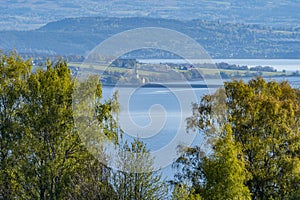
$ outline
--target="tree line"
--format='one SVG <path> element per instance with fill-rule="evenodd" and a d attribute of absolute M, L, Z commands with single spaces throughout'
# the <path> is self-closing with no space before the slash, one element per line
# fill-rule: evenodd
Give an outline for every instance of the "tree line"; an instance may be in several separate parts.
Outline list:
<path fill-rule="evenodd" d="M 66 62 L 62 60 L 46 63 L 46 70 L 38 69 L 32 74 L 31 60 L 24 60 L 14 52 L 8 55 L 1 54 L 0 59 L 0 82 L 1 86 L 0 95 L 0 199 L 127 199 L 163 199 L 168 193 L 160 174 L 149 170 L 144 173 L 136 173 L 125 169 L 121 171 L 108 167 L 104 161 L 98 159 L 89 151 L 78 133 L 81 129 L 76 126 L 72 106 L 72 95 L 78 82 L 71 74 Z M 122 142 L 119 129 L 113 116 L 118 110 L 116 95 L 104 102 L 100 101 L 102 97 L 101 85 L 98 80 L 95 93 L 96 103 L 92 109 L 95 109 L 94 117 L 98 122 L 97 126 L 100 134 L 104 135 L 122 150 L 143 154 L 149 152 L 141 141 L 137 140 L 130 143 Z M 93 80 L 100 79 L 92 76 L 79 86 L 88 89 Z M 139 167 L 146 168 L 151 168 L 151 157 L 146 162 L 140 163 Z M 88 133 L 84 136 L 99 139 L 98 135 L 90 135 Z M 133 157 L 126 162 L 138 163 Z M 88 124 L 92 122 L 84 119 L 80 122 Z M 128 163 L 120 163 L 120 165 L 128 166 Z M 87 113 L 80 113 L 83 117 Z M 101 145 L 101 141 L 94 140 Z M 86 95 L 89 91 L 81 95 Z"/>
<path fill-rule="evenodd" d="M 177 172 L 171 181 L 164 180 L 160 173 L 152 170 L 152 160 L 145 145 L 139 138 L 130 143 L 124 139 L 116 117 L 119 109 L 117 94 L 103 101 L 100 77 L 90 75 L 83 83 L 72 76 L 66 61 L 60 60 L 45 63 L 47 69 L 38 69 L 33 72 L 30 60 L 23 60 L 17 53 L 0 54 L 0 199 L 175 199 L 286 199 L 300 199 L 300 136 L 299 132 L 300 114 L 300 88 L 293 88 L 286 82 L 267 81 L 259 77 L 246 82 L 235 80 L 227 83 L 213 94 L 202 96 L 200 103 L 193 103 L 193 115 L 187 119 L 187 130 L 194 129 L 205 136 L 204 143 L 191 147 L 180 146 L 181 155 L 172 165 Z M 86 147 L 96 144 L 102 152 L 104 136 L 121 149 L 119 156 L 124 158 L 117 169 L 108 166 L 105 158 L 99 159 Z M 80 93 L 78 98 L 95 100 L 93 105 L 74 101 L 74 92 L 77 88 Z M 122 154 L 124 151 L 143 155 L 129 158 Z M 136 172 L 129 169 L 138 166 L 146 172 Z M 92 134 L 88 131 L 93 125 L 97 132 Z M 75 123 L 74 116 L 81 120 Z M 74 106 L 81 108 L 74 111 Z"/>
<path fill-rule="evenodd" d="M 219 89 L 215 94 L 204 96 L 201 101 L 193 105 L 193 115 L 187 121 L 189 128 L 200 130 L 206 137 L 206 141 L 209 146 L 205 145 L 190 148 L 182 147 L 184 154 L 173 164 L 178 170 L 173 183 L 177 187 L 176 191 L 177 199 L 190 199 L 194 198 L 201 199 L 257 199 L 261 200 L 278 199 L 286 199 L 293 200 L 300 199 L 300 136 L 299 132 L 300 118 L 300 90 L 293 88 L 285 81 L 278 83 L 274 81 L 269 82 L 258 77 L 246 83 L 241 80 L 236 80 L 225 83 L 224 88 Z"/>

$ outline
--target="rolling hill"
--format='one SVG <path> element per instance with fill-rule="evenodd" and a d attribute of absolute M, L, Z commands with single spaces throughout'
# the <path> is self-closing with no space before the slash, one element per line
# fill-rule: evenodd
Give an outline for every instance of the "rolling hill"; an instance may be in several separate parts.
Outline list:
<path fill-rule="evenodd" d="M 49 23 L 36 30 L 22 31 L 0 31 L 0 49 L 5 50 L 15 49 L 20 53 L 28 53 L 45 54 L 49 55 L 53 54 L 68 55 L 85 55 L 93 48 L 102 41 L 115 34 L 123 31 L 141 27 L 163 27 L 178 31 L 191 37 L 204 47 L 213 58 L 300 58 L 300 28 L 277 28 L 261 25 L 254 24 L 230 23 L 224 23 L 212 21 L 200 20 L 186 20 L 186 21 L 171 19 L 135 17 L 129 18 L 88 17 L 82 17 L 80 18 L 71 18 Z M 160 59 L 162 55 L 157 55 Z"/>
<path fill-rule="evenodd" d="M 249 0 L 245 1 L 235 0 L 188 0 L 184 1 L 180 0 L 155 0 L 151 1 L 131 0 L 76 0 L 66 0 L 62 1 L 54 0 L 7 0 L 1 1 L 0 8 L 1 12 L 0 19 L 0 30 L 25 30 L 38 28 L 50 22 L 61 20 L 65 18 L 84 17 L 93 17 L 97 16 L 104 17 L 116 17 L 120 18 L 127 17 L 140 17 L 161 18 L 183 20 L 188 20 L 197 19 L 213 21 L 219 21 L 223 23 L 233 22 L 234 23 L 259 24 L 277 27 L 279 26 L 288 27 L 299 27 L 300 21 L 300 5 L 298 0 Z"/>

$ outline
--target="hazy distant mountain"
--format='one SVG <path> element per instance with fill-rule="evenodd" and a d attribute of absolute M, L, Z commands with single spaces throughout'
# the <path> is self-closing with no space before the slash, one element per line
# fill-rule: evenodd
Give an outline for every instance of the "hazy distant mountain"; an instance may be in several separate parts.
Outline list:
<path fill-rule="evenodd" d="M 221 0 L 217 1 L 203 0 L 154 0 L 150 1 L 138 0 L 65 0 L 61 1 L 55 0 L 7 0 L 1 1 L 0 8 L 1 12 L 0 19 L 0 30 L 19 30 L 32 29 L 40 27 L 46 23 L 72 17 L 91 17 L 95 16 L 106 17 L 144 17 L 161 18 L 185 20 L 198 19 L 213 21 L 240 23 L 254 23 L 263 24 L 271 26 L 299 26 L 300 22 L 300 5 L 298 0 L 249 0 L 245 1 L 237 0 Z"/>
<path fill-rule="evenodd" d="M 105 39 L 117 33 L 127 30 L 140 27 L 163 27 L 178 31 L 188 35 L 198 41 L 208 52 L 213 58 L 300 58 L 300 28 L 272 28 L 267 26 L 212 22 L 200 20 L 178 21 L 180 20 L 166 19 L 140 18 L 141 17 L 129 18 L 111 18 L 91 17 L 89 18 L 74 18 L 61 20 L 56 22 L 52 22 L 36 30 L 26 31 L 0 31 L 0 49 L 9 50 L 13 48 L 17 49 L 21 53 L 31 53 L 52 54 L 71 55 L 69 54 L 84 55 Z"/>

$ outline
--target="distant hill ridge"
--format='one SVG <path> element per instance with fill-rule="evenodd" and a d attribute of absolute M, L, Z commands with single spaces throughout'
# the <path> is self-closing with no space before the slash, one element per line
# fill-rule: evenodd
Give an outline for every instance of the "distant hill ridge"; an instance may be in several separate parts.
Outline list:
<path fill-rule="evenodd" d="M 1 12 L 0 19 L 0 30 L 27 30 L 37 28 L 50 22 L 72 17 L 94 17 L 98 16 L 105 17 L 110 17 L 112 16 L 121 18 L 126 17 L 141 17 L 162 18 L 182 20 L 202 19 L 205 20 L 216 21 L 251 24 L 262 24 L 270 26 L 278 27 L 282 26 L 287 27 L 299 27 L 300 21 L 300 7 L 299 0 L 214 0 L 187 0 L 189 1 L 175 0 L 145 1 L 137 0 L 82 0 L 35 0 L 31 1 L 13 0 L 1 1 L 0 8 Z"/>
<path fill-rule="evenodd" d="M 210 55 L 215 58 L 300 58 L 300 30 L 296 28 L 273 28 L 261 25 L 233 24 L 235 23 L 221 23 L 217 21 L 193 20 L 182 21 L 173 19 L 151 18 L 142 17 L 120 18 L 98 17 L 84 17 L 80 18 L 69 18 L 54 22 L 49 23 L 39 29 L 27 31 L 0 31 L 0 48 L 5 50 L 14 48 L 23 53 L 34 53 L 55 54 L 68 55 L 73 54 L 80 55 L 84 55 L 102 41 L 115 34 L 124 31 L 136 28 L 145 27 L 163 27 L 178 31 L 187 35 L 194 39 L 207 50 Z M 162 56 L 157 54 L 158 59 Z"/>

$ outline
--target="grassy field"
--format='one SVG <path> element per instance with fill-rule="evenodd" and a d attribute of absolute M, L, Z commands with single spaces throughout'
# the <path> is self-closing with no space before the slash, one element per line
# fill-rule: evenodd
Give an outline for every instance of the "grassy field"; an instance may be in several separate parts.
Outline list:
<path fill-rule="evenodd" d="M 202 74 L 213 77 L 214 76 L 225 75 L 232 78 L 237 77 L 257 76 L 258 75 L 266 77 L 279 76 L 287 76 L 292 74 L 292 72 L 261 72 L 246 70 L 233 70 L 223 69 L 201 68 L 197 68 L 200 72 Z M 68 66 L 77 67 L 83 70 L 89 70 L 94 71 L 101 74 L 105 71 L 109 72 L 128 73 L 133 73 L 134 69 L 125 68 L 117 67 L 111 67 L 99 64 L 74 63 L 70 62 Z M 138 74 L 144 77 L 156 76 L 158 77 L 167 74 L 172 71 L 174 72 L 183 73 L 187 73 L 190 71 L 188 70 L 181 70 L 172 68 L 162 70 L 163 71 L 153 70 L 150 66 L 148 70 L 146 65 L 142 65 L 138 70 Z M 162 68 L 163 69 L 164 65 Z"/>

